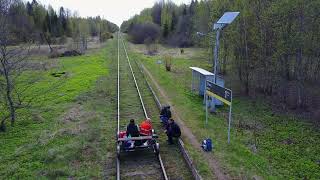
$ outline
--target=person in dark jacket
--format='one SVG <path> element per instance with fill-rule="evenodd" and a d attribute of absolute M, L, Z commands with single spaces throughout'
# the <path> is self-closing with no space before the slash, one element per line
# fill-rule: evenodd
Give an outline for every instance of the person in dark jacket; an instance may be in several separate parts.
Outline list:
<path fill-rule="evenodd" d="M 168 124 L 168 121 L 172 116 L 170 109 L 170 106 L 164 106 L 161 110 L 160 114 L 160 118 L 162 122 L 165 126 Z"/>
<path fill-rule="evenodd" d="M 139 137 L 140 134 L 139 129 L 139 128 L 135 123 L 134 119 L 131 119 L 130 122 L 127 127 L 127 136 L 128 138 L 130 134 L 131 137 Z"/>
<path fill-rule="evenodd" d="M 140 135 L 140 133 L 138 125 L 136 125 L 134 119 L 130 119 L 130 122 L 127 127 L 127 132 L 126 130 L 127 137 L 139 137 Z M 141 141 L 129 141 L 127 142 L 129 147 L 130 148 L 134 148 L 135 144 L 137 146 L 141 145 Z"/>
<path fill-rule="evenodd" d="M 169 122 L 166 127 L 166 133 L 168 137 L 168 140 L 167 140 L 169 144 L 173 144 L 173 137 L 176 137 L 177 138 L 181 136 L 181 132 L 180 127 L 176 124 L 172 118 L 169 121 Z"/>

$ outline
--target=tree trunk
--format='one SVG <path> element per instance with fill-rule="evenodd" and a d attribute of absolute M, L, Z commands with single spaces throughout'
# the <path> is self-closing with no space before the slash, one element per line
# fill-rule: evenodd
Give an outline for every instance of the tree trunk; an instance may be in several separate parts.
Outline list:
<path fill-rule="evenodd" d="M 50 49 L 50 53 L 53 52 L 53 48 L 51 47 L 51 43 L 49 39 L 49 37 L 48 39 L 44 33 L 41 33 L 41 35 L 43 38 L 47 43 Z"/>
<path fill-rule="evenodd" d="M 290 69 L 289 58 L 288 54 L 285 54 L 284 57 L 284 61 L 285 61 L 284 65 L 285 73 L 286 80 L 290 81 L 291 80 L 290 75 Z"/>
<path fill-rule="evenodd" d="M 10 80 L 9 73 L 7 67 L 6 59 L 6 55 L 4 53 L 3 58 L 3 60 L 1 62 L 3 69 L 5 78 L 6 88 L 6 98 L 8 103 L 10 114 L 11 124 L 13 127 L 15 120 L 15 109 L 12 97 L 12 82 Z"/>
<path fill-rule="evenodd" d="M 0 128 L 0 132 L 5 132 L 6 131 L 5 120 L 4 118 L 1 122 Z"/>
<path fill-rule="evenodd" d="M 299 108 L 302 107 L 302 95 L 301 90 L 303 78 L 302 66 L 303 54 L 303 42 L 301 42 L 301 43 L 298 48 L 297 53 L 297 71 L 298 89 L 298 100 L 297 104 Z M 300 37 L 301 35 L 300 41 L 302 41 L 304 40 L 304 35 L 303 37 L 304 31 L 304 8 L 302 4 L 301 5 L 299 11 L 299 27 Z"/>
<path fill-rule="evenodd" d="M 13 126 L 15 121 L 15 109 L 14 104 L 12 98 L 12 93 L 11 84 L 8 73 L 5 70 L 6 87 L 7 85 L 6 90 L 6 94 L 9 107 L 10 115 L 11 122 L 11 126 Z"/>
<path fill-rule="evenodd" d="M 246 95 L 249 95 L 249 72 L 250 74 L 249 65 L 249 55 L 247 34 L 246 26 L 246 22 L 244 19 L 244 35 L 245 51 L 245 89 Z"/>

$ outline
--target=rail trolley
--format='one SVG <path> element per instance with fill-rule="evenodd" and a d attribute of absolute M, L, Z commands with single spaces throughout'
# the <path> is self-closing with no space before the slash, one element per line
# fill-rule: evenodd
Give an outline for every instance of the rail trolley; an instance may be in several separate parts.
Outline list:
<path fill-rule="evenodd" d="M 152 134 L 149 136 L 130 137 L 126 137 L 126 131 L 120 131 L 117 136 L 117 156 L 120 157 L 121 152 L 130 152 L 138 150 L 149 149 L 153 150 L 153 151 L 157 156 L 159 153 L 159 149 L 160 147 L 158 142 L 157 141 L 158 136 L 155 132 L 153 128 L 152 130 Z M 134 145 L 135 146 L 131 147 L 128 145 L 132 143 L 134 143 Z"/>

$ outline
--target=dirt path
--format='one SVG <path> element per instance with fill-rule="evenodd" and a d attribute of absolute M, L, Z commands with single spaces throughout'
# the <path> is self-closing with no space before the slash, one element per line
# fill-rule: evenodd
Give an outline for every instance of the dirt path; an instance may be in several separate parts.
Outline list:
<path fill-rule="evenodd" d="M 202 150 L 200 142 L 197 139 L 193 134 L 190 128 L 187 127 L 181 119 L 182 119 L 179 111 L 178 111 L 173 107 L 169 97 L 167 96 L 165 92 L 160 86 L 157 81 L 149 71 L 149 70 L 142 65 L 142 67 L 152 81 L 153 84 L 155 85 L 165 102 L 171 106 L 171 109 L 173 113 L 174 118 L 181 128 L 183 137 L 187 139 L 187 141 L 201 153 L 206 160 L 207 158 L 210 167 L 217 179 L 221 180 L 230 179 L 231 179 L 227 173 L 223 172 L 218 162 L 211 153 L 207 153 Z"/>

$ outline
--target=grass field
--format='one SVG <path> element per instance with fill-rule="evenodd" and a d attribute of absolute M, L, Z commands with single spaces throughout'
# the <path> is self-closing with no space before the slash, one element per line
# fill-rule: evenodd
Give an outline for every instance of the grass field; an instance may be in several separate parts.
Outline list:
<path fill-rule="evenodd" d="M 208 126 L 205 126 L 205 112 L 202 103 L 202 98 L 190 92 L 191 76 L 190 66 L 196 66 L 208 69 L 210 66 L 207 61 L 202 57 L 198 57 L 200 53 L 188 53 L 195 55 L 187 58 L 185 57 L 174 56 L 173 61 L 173 68 L 172 72 L 167 72 L 164 66 L 156 63 L 163 56 L 146 56 L 136 49 L 135 45 L 130 45 L 132 57 L 139 60 L 145 65 L 163 88 L 174 104 L 175 109 L 179 111 L 184 121 L 197 137 L 199 141 L 207 137 L 213 138 L 215 148 L 212 155 L 218 158 L 221 165 L 232 177 L 244 179 L 249 179 L 253 177 L 259 177 L 267 179 L 304 179 L 320 179 L 320 132 L 309 124 L 304 120 L 285 115 L 277 114 L 261 99 L 253 101 L 245 97 L 235 97 L 233 103 L 233 116 L 231 138 L 231 144 L 227 145 L 227 115 L 228 111 L 226 107 L 219 109 L 217 115 L 210 115 Z M 206 178 L 208 174 L 206 165 L 196 160 L 196 163 L 202 175 Z M 193 151 L 193 159 L 199 156 L 196 151 Z M 185 49 L 187 53 L 193 49 Z"/>
<path fill-rule="evenodd" d="M 47 71 L 33 70 L 27 70 L 22 77 L 21 82 L 29 80 L 36 76 L 44 77 L 39 82 L 26 92 L 28 97 L 38 96 L 32 103 L 33 107 L 30 111 L 19 111 L 15 127 L 7 126 L 7 131 L 0 134 L 0 179 L 55 179 L 65 179 L 69 178 L 82 179 L 114 179 L 116 174 L 115 165 L 115 144 L 116 124 L 117 60 L 117 39 L 107 41 L 102 49 L 97 49 L 83 56 L 54 59 L 56 60 L 36 57 L 33 63 L 37 65 L 38 61 L 51 63 Z M 151 95 L 136 64 L 132 62 L 149 116 L 155 121 L 153 125 L 160 137 L 162 158 L 169 177 L 173 179 L 191 179 L 191 175 L 181 155 L 177 146 L 166 146 L 166 136 L 163 132 L 158 117 L 159 112 Z M 121 128 L 124 129 L 130 117 L 134 117 L 139 121 L 143 119 L 142 110 L 138 101 L 137 94 L 131 79 L 131 75 L 128 70 L 123 49 L 120 53 L 123 71 L 121 75 L 126 81 L 121 81 L 121 86 L 125 95 L 121 95 Z M 60 77 L 54 77 L 53 73 L 62 73 Z M 148 171 L 142 167 L 141 171 Z M 126 179 L 132 179 L 129 175 Z"/>
<path fill-rule="evenodd" d="M 110 92 L 115 92 L 110 90 L 111 87 L 106 85 L 109 80 L 107 76 L 109 72 L 107 65 L 111 58 L 111 54 L 113 46 L 109 41 L 105 47 L 98 52 L 94 52 L 80 57 L 60 58 L 57 66 L 47 71 L 41 71 L 25 72 L 26 76 L 23 77 L 27 80 L 31 76 L 44 76 L 43 80 L 26 92 L 29 94 L 40 94 L 33 103 L 34 107 L 30 113 L 25 111 L 20 112 L 15 127 L 8 126 L 7 132 L 0 134 L 1 139 L 0 142 L 0 177 L 6 179 L 31 179 L 35 177 L 52 178 L 74 177 L 83 178 L 99 178 L 103 177 L 103 169 L 107 158 L 108 140 L 113 134 L 112 128 L 113 123 L 108 123 L 110 120 L 110 114 L 113 109 Z M 51 75 L 54 72 L 67 72 L 62 77 L 58 78 Z M 52 83 L 58 85 L 53 89 L 44 94 L 40 92 L 52 87 Z"/>

